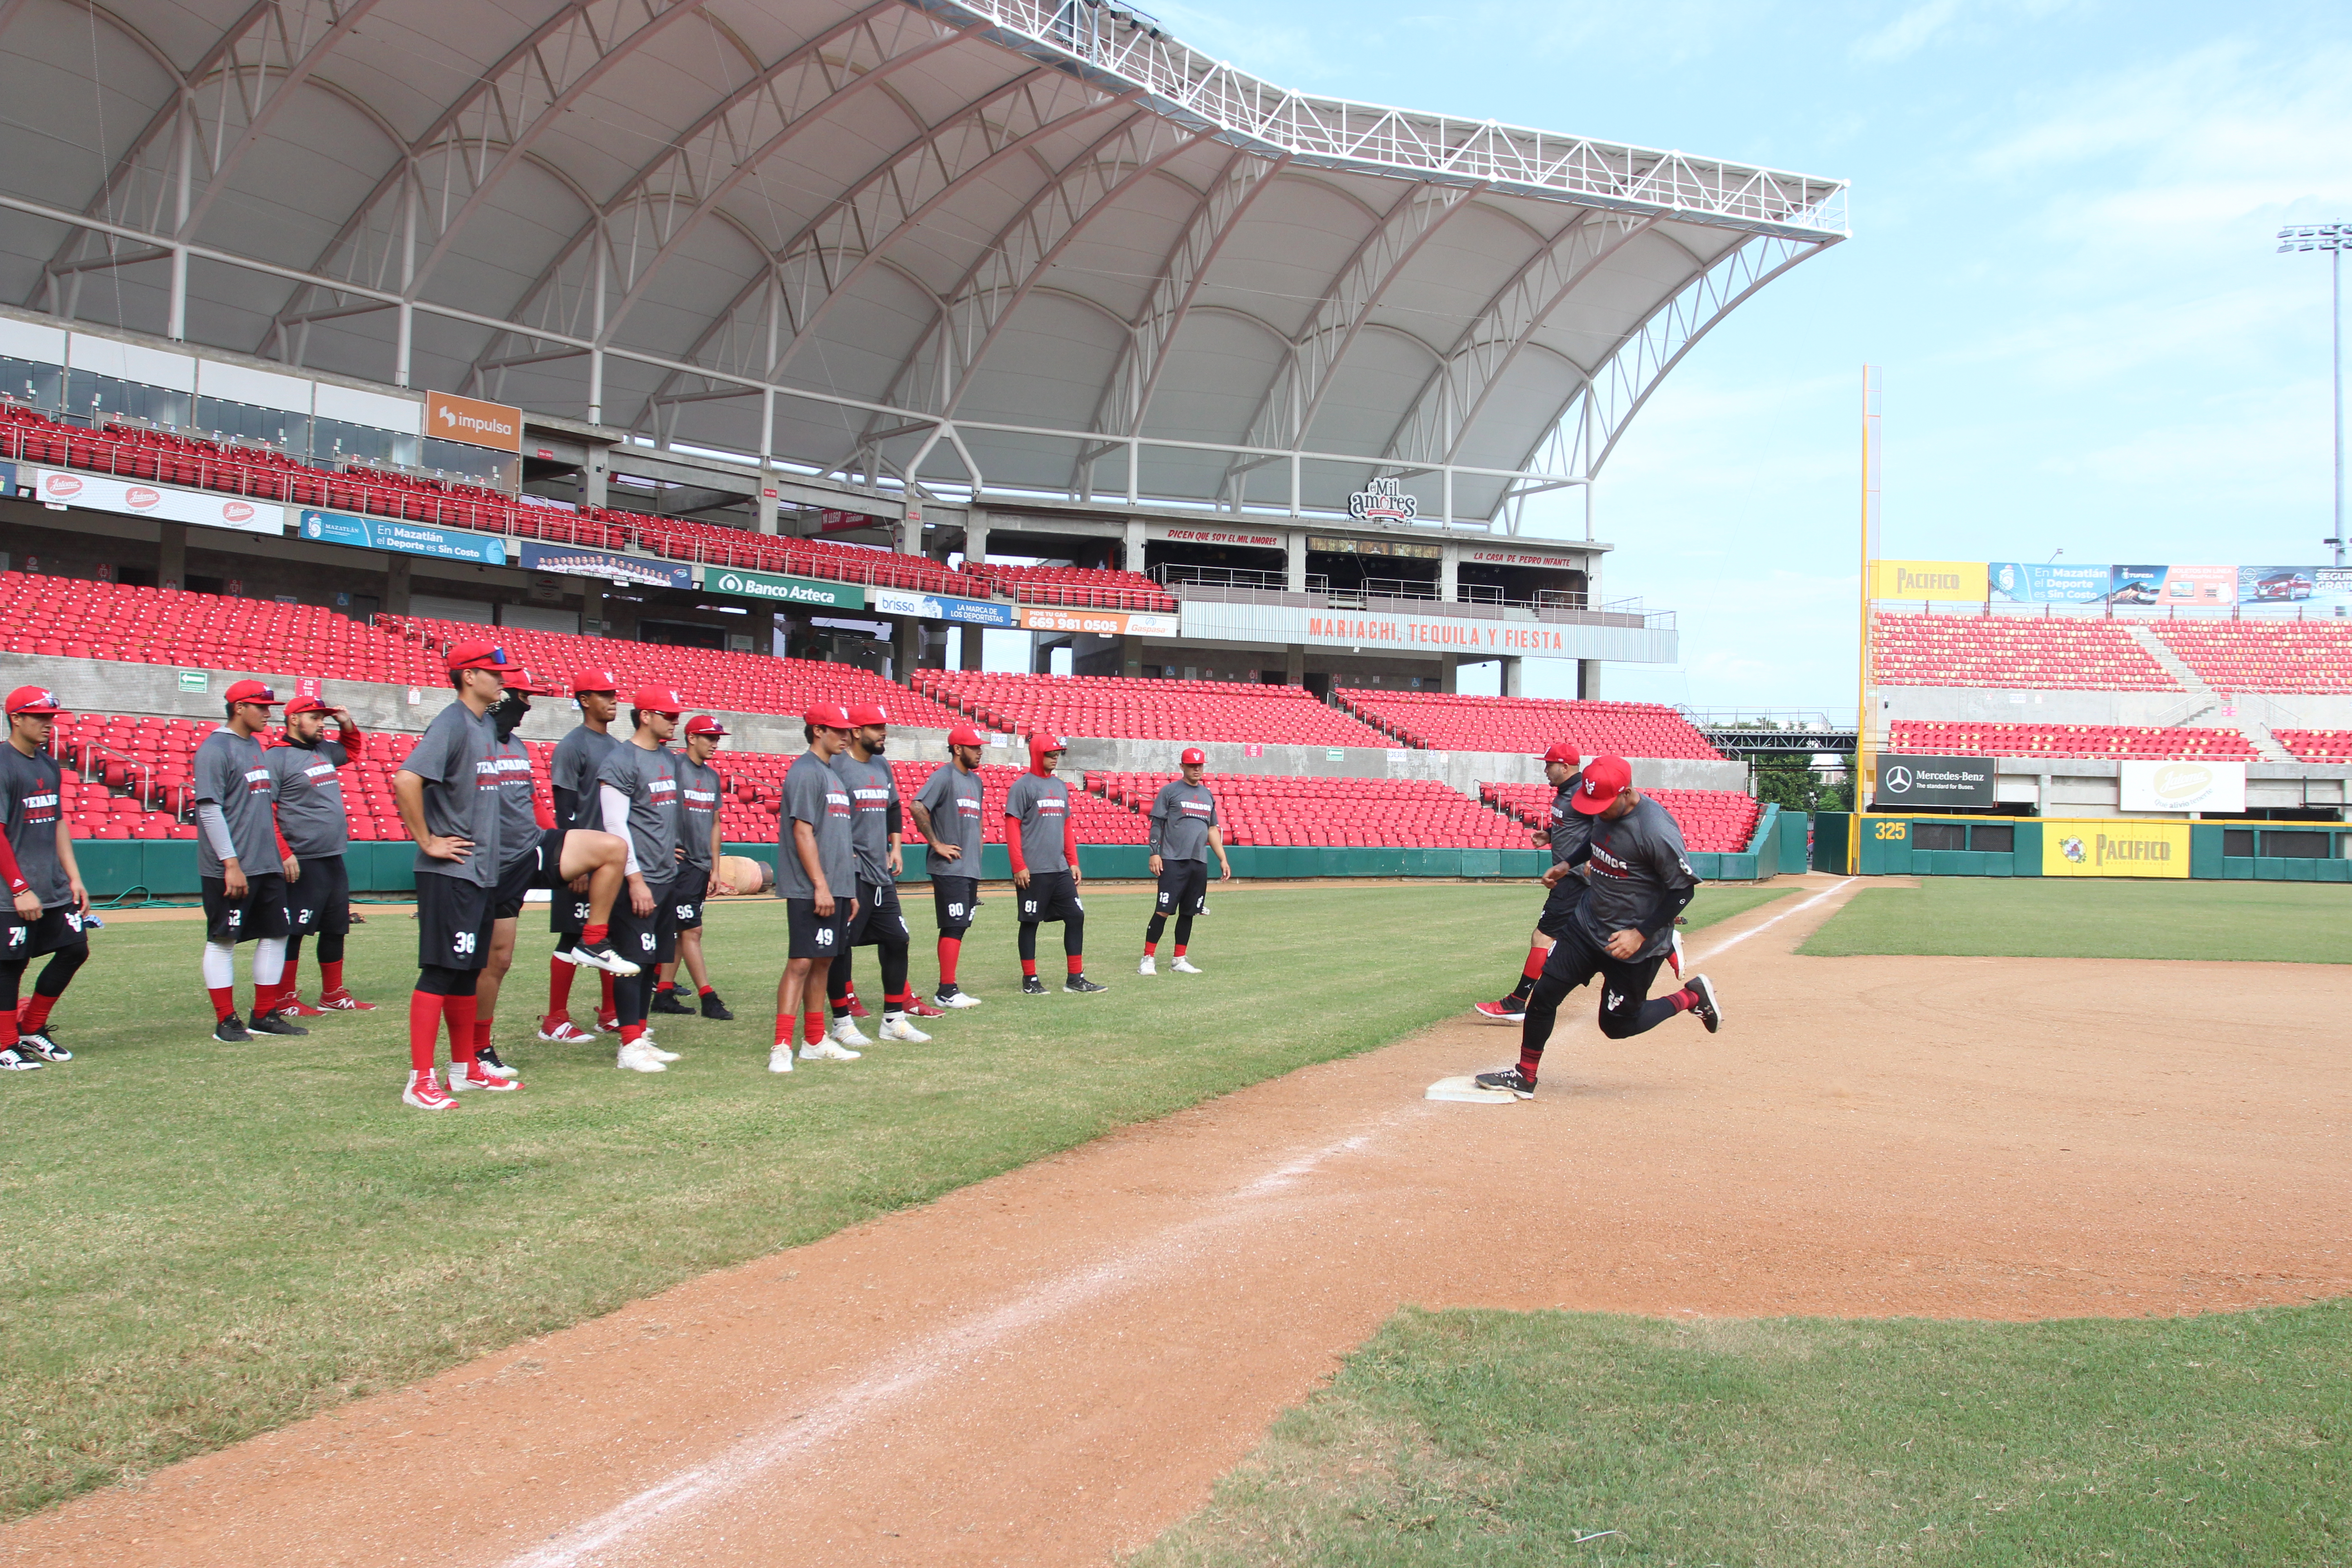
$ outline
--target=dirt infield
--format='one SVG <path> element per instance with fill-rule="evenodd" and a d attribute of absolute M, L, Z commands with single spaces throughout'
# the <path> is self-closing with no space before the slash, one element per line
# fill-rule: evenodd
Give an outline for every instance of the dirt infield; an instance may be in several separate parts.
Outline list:
<path fill-rule="evenodd" d="M 2336 1020 L 2352 1005 L 2352 968 L 1973 959 L 1798 959 L 1790 952 L 1852 889 L 1814 878 L 1815 891 L 1736 917 L 1693 941 L 1729 1009 L 1719 1037 L 1685 1019 L 1626 1043 L 1601 1039 L 1580 992 L 1537 1100 L 1500 1107 L 1423 1101 L 1433 1079 L 1510 1060 L 1517 1032 L 1465 1023 L 1438 1027 L 1373 1055 L 1307 1069 L 801 1248 L 692 1282 L 628 1310 L 0 1530 L 0 1562 L 104 1564 L 1103 1563 L 1202 1503 L 1211 1483 L 1401 1302 L 1686 1313 L 2026 1317 L 2182 1312 L 2311 1300 L 2352 1289 L 2352 1171 L 2341 1153 L 2352 1098 Z"/>

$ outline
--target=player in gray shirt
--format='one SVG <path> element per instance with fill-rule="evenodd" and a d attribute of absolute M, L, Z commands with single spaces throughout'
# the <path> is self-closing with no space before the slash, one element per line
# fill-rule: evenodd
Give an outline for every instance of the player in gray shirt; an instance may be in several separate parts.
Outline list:
<path fill-rule="evenodd" d="M 1083 967 L 1084 908 L 1077 892 L 1081 879 L 1076 826 L 1067 784 L 1054 775 L 1066 748 L 1058 737 L 1039 731 L 1029 737 L 1031 767 L 1009 788 L 1004 805 L 1009 856 L 1013 868 L 1024 996 L 1048 994 L 1036 973 L 1037 925 L 1051 921 L 1062 921 L 1067 973 L 1063 989 L 1073 994 L 1098 993 L 1108 988 L 1086 977 Z"/>
<path fill-rule="evenodd" d="M 677 1057 L 645 1038 L 656 965 L 674 959 L 677 927 L 671 895 L 682 860 L 677 777 L 667 749 L 684 704 L 674 689 L 645 687 L 633 699 L 631 739 L 608 753 L 596 777 L 604 830 L 627 841 L 627 894 L 613 909 L 613 940 L 622 953 L 641 967 L 637 973 L 615 979 L 614 993 L 621 1040 L 617 1064 L 631 1070 L 658 1072 Z"/>
<path fill-rule="evenodd" d="M 848 948 L 827 967 L 827 988 L 832 1015 L 831 1037 L 845 1047 L 871 1044 L 857 1028 L 853 1015 L 852 950 L 858 945 L 877 945 L 884 991 L 882 1040 L 927 1044 L 931 1037 L 907 1020 L 909 1011 L 938 1016 L 938 1009 L 924 1009 L 915 1001 L 908 984 L 909 932 L 899 901 L 896 880 L 903 868 L 902 807 L 892 768 L 886 758 L 888 715 L 878 704 L 862 704 L 850 709 L 851 744 L 829 764 L 850 792 L 853 809 L 852 840 L 858 880 L 859 912 L 848 934 Z"/>
<path fill-rule="evenodd" d="M 1559 1005 L 1570 991 L 1597 975 L 1602 980 L 1599 1028 L 1607 1038 L 1622 1039 L 1646 1031 L 1684 1011 L 1693 1012 L 1711 1034 L 1719 1028 L 1723 1015 L 1714 987 L 1706 975 L 1696 975 L 1668 998 L 1648 999 L 1648 989 L 1672 942 L 1675 921 L 1695 894 L 1698 880 L 1688 866 L 1680 830 L 1670 815 L 1633 787 L 1631 765 L 1622 757 L 1601 756 L 1586 764 L 1571 809 L 1590 819 L 1586 842 L 1575 857 L 1591 867 L 1591 891 L 1559 934 L 1529 997 L 1517 1066 L 1476 1076 L 1480 1087 L 1529 1099 Z M 1565 873 L 1570 862 L 1562 861 L 1548 876 Z"/>
<path fill-rule="evenodd" d="M 844 951 L 857 909 L 852 795 L 830 763 L 848 744 L 852 728 L 848 711 L 839 704 L 818 704 L 805 713 L 803 731 L 810 747 L 788 769 L 782 784 L 776 893 L 787 905 L 789 956 L 778 984 L 776 1032 L 768 1067 L 772 1073 L 793 1071 L 794 1031 L 802 1037 L 801 1060 L 848 1060 L 858 1056 L 828 1038 L 824 1006 L 812 1005 L 826 994 L 826 969 Z"/>
<path fill-rule="evenodd" d="M 984 784 L 978 772 L 984 738 L 974 725 L 959 725 L 949 735 L 950 762 L 931 772 L 909 806 L 917 827 L 927 842 L 937 925 L 940 981 L 932 1002 L 940 1009 L 971 1007 L 982 1001 L 961 989 L 956 979 L 961 942 L 978 906 L 983 838 Z"/>
<path fill-rule="evenodd" d="M 1150 810 L 1150 868 L 1158 880 L 1154 910 L 1148 926 L 1139 973 L 1146 976 L 1156 974 L 1156 949 L 1171 913 L 1176 915 L 1172 972 L 1186 973 L 1202 973 L 1186 955 L 1193 918 L 1206 912 L 1207 854 L 1213 847 L 1221 866 L 1221 879 L 1231 879 L 1233 873 L 1225 851 L 1213 795 L 1203 781 L 1206 755 L 1198 748 L 1187 748 L 1180 756 L 1181 777 L 1160 787 Z"/>
<path fill-rule="evenodd" d="M 662 966 L 650 1012 L 690 1016 L 692 1012 L 678 995 L 674 974 L 681 963 L 696 985 L 701 1016 L 729 1022 L 734 1017 L 709 982 L 701 941 L 706 900 L 721 889 L 719 878 L 720 809 L 726 784 L 709 761 L 728 731 L 707 713 L 686 721 L 682 748 L 669 753 L 677 782 L 683 856 L 670 899 L 677 929 L 677 961 Z"/>
<path fill-rule="evenodd" d="M 197 858 L 207 931 L 203 970 L 215 1016 L 215 1038 L 227 1044 L 247 1042 L 253 1033 L 296 1037 L 309 1032 L 276 1012 L 273 1002 L 282 974 L 289 924 L 285 881 L 274 820 L 277 782 L 257 738 L 281 700 L 260 680 L 232 683 L 225 695 L 226 722 L 206 738 L 196 752 L 194 773 L 200 831 Z M 257 941 L 253 967 L 255 995 L 250 1031 L 235 1011 L 234 949 L 247 940 Z"/>
<path fill-rule="evenodd" d="M 558 742 L 550 760 L 550 779 L 556 827 L 603 830 L 595 781 L 604 760 L 620 742 L 607 729 L 618 711 L 616 678 L 610 670 L 593 668 L 578 671 L 569 683 L 583 721 Z M 594 1035 L 570 1021 L 570 996 L 577 965 L 569 955 L 587 934 L 592 914 L 588 888 L 576 882 L 551 889 L 551 927 L 556 937 L 548 1007 L 541 1018 L 538 1038 L 553 1043 L 576 1044 L 593 1041 Z M 613 972 L 602 973 L 598 1028 L 616 1028 Z"/>
<path fill-rule="evenodd" d="M 278 830 L 284 842 L 290 931 L 278 994 L 283 1009 L 298 1016 L 334 1010 L 372 1010 L 342 987 L 342 966 L 350 918 L 350 887 L 345 858 L 351 837 L 340 772 L 364 753 L 366 737 L 345 708 L 331 706 L 319 698 L 299 698 L 287 706 L 281 742 L 263 752 L 276 778 Z M 298 978 L 300 947 L 307 937 L 315 937 L 322 977 L 320 1005 L 313 1009 L 299 1001 Z M 331 717 L 338 725 L 336 739 L 327 739 L 324 725 Z"/>

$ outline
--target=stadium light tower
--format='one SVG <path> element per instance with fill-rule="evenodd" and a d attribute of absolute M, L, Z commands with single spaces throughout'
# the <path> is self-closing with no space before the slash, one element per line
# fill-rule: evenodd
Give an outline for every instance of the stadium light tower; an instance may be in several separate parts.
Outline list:
<path fill-rule="evenodd" d="M 2345 249 L 2352 247 L 2352 224 L 2291 226 L 2278 231 L 2279 252 L 2323 250 L 2330 254 L 2332 277 L 2333 340 L 2334 537 L 2323 542 L 2334 546 L 2334 564 L 2339 568 L 2346 564 L 2345 472 L 2343 406 L 2341 259 Z"/>

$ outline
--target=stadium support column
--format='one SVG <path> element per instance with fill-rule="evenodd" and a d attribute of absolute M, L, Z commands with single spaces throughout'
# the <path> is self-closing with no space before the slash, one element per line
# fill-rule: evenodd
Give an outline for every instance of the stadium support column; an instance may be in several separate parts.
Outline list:
<path fill-rule="evenodd" d="M 967 671 L 980 671 L 983 667 L 983 629 L 977 626 L 966 625 L 958 627 L 960 648 L 959 667 Z"/>
<path fill-rule="evenodd" d="M 983 563 L 987 561 L 989 527 L 987 514 L 979 505 L 969 508 L 965 528 L 964 557 L 968 564 Z M 974 664 L 966 668 L 979 668 Z"/>
<path fill-rule="evenodd" d="M 396 554 L 387 560 L 385 590 L 381 609 L 385 613 L 397 616 L 409 614 L 412 574 L 412 562 L 409 556 Z"/>
<path fill-rule="evenodd" d="M 1459 571 L 1461 550 L 1458 543 L 1444 542 L 1440 545 L 1440 572 L 1439 598 L 1441 602 L 1453 603 L 1459 601 Z"/>
<path fill-rule="evenodd" d="M 185 579 L 185 554 L 187 524 L 165 521 L 159 523 L 157 584 L 166 590 L 181 588 Z"/>
<path fill-rule="evenodd" d="M 582 503 L 589 506 L 603 507 L 608 504 L 609 447 L 593 441 L 587 447 L 587 459 L 582 470 Z"/>
<path fill-rule="evenodd" d="M 1458 672 L 1459 656 L 1452 651 L 1439 654 L 1439 689 L 1443 694 L 1454 694 L 1458 689 Z"/>
<path fill-rule="evenodd" d="M 1523 658 L 1511 656 L 1503 658 L 1498 661 L 1501 667 L 1501 696 L 1516 698 L 1523 697 Z"/>
<path fill-rule="evenodd" d="M 1119 675 L 1129 678 L 1139 678 L 1142 661 L 1141 656 L 1143 645 L 1140 636 L 1122 635 L 1117 640 Z"/>
<path fill-rule="evenodd" d="M 1130 518 L 1124 521 L 1124 536 L 1121 565 L 1127 572 L 1144 573 L 1147 553 L 1144 521 L 1137 518 Z"/>
<path fill-rule="evenodd" d="M 913 671 L 919 667 L 924 641 L 924 624 L 917 617 L 908 616 L 898 620 L 896 630 L 892 679 L 901 682 L 908 681 Z"/>
<path fill-rule="evenodd" d="M 1305 647 L 1301 645 L 1288 645 L 1286 648 L 1285 685 L 1302 688 L 1305 684 Z"/>
<path fill-rule="evenodd" d="M 1307 589 L 1307 536 L 1302 530 L 1293 529 L 1286 532 L 1286 589 L 1292 593 L 1305 593 Z M 1299 679 L 1294 679 L 1289 684 L 1300 684 Z"/>
<path fill-rule="evenodd" d="M 1586 700 L 1599 700 L 1601 695 L 1601 662 L 1597 660 L 1578 660 L 1577 665 L 1577 698 Z"/>
<path fill-rule="evenodd" d="M 604 628 L 604 584 L 600 579 L 581 578 L 582 605 L 582 633 L 590 636 L 602 635 Z"/>

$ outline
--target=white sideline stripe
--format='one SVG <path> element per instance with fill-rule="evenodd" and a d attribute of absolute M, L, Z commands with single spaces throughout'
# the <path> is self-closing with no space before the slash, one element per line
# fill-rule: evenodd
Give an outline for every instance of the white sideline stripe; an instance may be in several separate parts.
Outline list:
<path fill-rule="evenodd" d="M 1223 1211 L 1180 1226 L 1130 1253 L 1065 1274 L 1010 1303 L 927 1337 L 904 1350 L 879 1371 L 826 1396 L 814 1406 L 731 1446 L 709 1462 L 680 1472 L 509 1562 L 510 1568 L 574 1568 L 672 1514 L 746 1485 L 761 1473 L 873 1417 L 884 1403 L 916 1393 L 950 1374 L 971 1356 L 1171 1263 L 1204 1234 L 1242 1218 L 1230 1205 Z M 1364 1149 L 1397 1116 L 1392 1113 L 1368 1130 L 1311 1152 L 1265 1173 L 1233 1193 L 1232 1200 L 1246 1201 L 1279 1194 L 1330 1159 Z"/>
<path fill-rule="evenodd" d="M 1756 926 L 1727 938 L 1712 948 L 1696 962 L 1704 962 L 1720 955 L 1740 942 L 1802 912 L 1818 903 L 1847 889 L 1858 881 L 1858 878 L 1849 877 L 1796 905 L 1785 910 Z"/>

